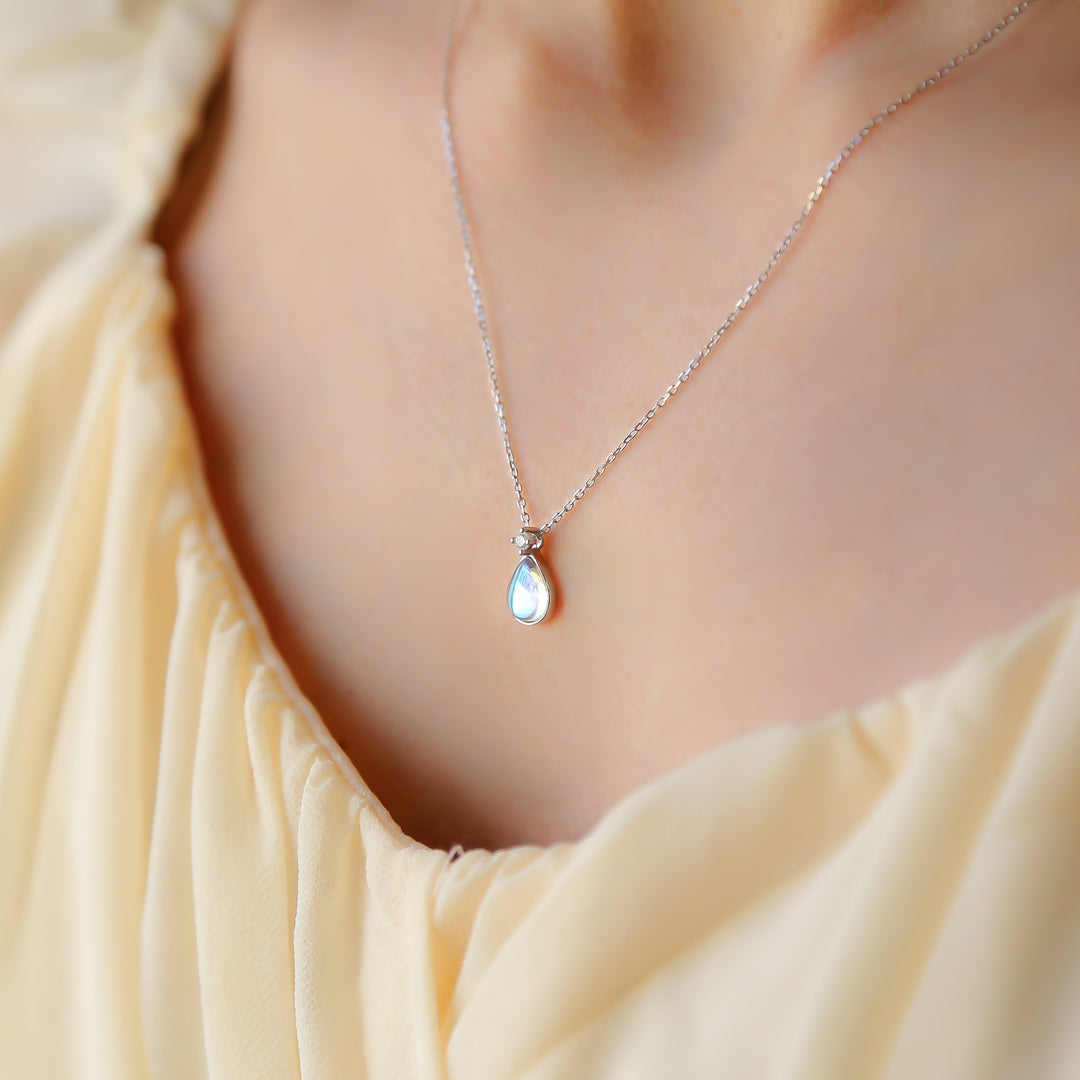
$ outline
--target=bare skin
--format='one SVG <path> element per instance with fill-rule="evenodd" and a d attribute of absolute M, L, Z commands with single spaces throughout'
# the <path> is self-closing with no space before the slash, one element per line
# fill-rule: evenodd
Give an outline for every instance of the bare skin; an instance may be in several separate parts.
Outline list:
<path fill-rule="evenodd" d="M 406 833 L 431 846 L 499 847 L 577 839 L 626 794 L 713 747 L 781 722 L 811 723 L 946 667 L 969 646 L 1080 586 L 1080 184 L 1080 4 L 1046 0 L 956 77 L 892 119 L 848 162 L 775 277 L 687 387 L 551 535 L 546 546 L 564 598 L 554 620 L 535 629 L 516 626 L 504 607 L 517 519 L 465 279 L 457 225 L 438 135 L 439 74 L 448 8 L 443 0 L 254 0 L 237 30 L 231 79 L 158 230 L 182 304 L 177 342 L 220 516 L 279 649 L 334 735 Z M 761 4 L 463 2 L 452 97 L 461 168 L 510 421 L 534 517 L 543 521 L 587 475 L 722 320 L 795 216 L 820 169 L 870 115 L 1000 18 L 1000 3 L 804 2 Z"/>

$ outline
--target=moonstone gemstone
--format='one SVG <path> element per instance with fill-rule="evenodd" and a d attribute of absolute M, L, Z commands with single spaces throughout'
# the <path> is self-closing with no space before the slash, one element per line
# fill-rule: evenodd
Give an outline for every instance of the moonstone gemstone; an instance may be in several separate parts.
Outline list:
<path fill-rule="evenodd" d="M 509 609 L 516 619 L 525 624 L 532 625 L 540 622 L 547 616 L 552 606 L 553 590 L 551 583 L 538 558 L 531 554 L 526 554 L 520 560 L 511 579 L 507 597 Z"/>

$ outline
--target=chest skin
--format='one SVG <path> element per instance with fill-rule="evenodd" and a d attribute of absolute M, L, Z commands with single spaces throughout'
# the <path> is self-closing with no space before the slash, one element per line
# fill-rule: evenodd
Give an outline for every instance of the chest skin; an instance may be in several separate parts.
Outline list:
<path fill-rule="evenodd" d="M 332 732 L 407 834 L 433 846 L 499 846 L 577 838 L 626 793 L 715 745 L 777 722 L 809 720 L 886 695 L 910 677 L 939 670 L 968 645 L 1080 585 L 1080 259 L 1080 86 L 1073 61 L 1079 21 L 1064 5 L 1048 9 L 875 132 L 845 165 L 772 278 L 687 385 L 549 535 L 542 550 L 561 597 L 555 614 L 538 627 L 517 625 L 505 607 L 519 521 L 492 402 L 438 130 L 442 6 L 362 10 L 265 0 L 239 26 L 230 69 L 159 228 L 180 302 L 176 340 L 218 510 L 278 647 Z M 759 123 L 675 133 L 620 102 L 617 123 L 600 97 L 559 70 L 526 79 L 479 30 L 461 44 L 453 100 L 459 160 L 509 424 L 534 522 L 544 522 L 585 479 L 721 323 L 793 221 L 822 167 L 881 104 L 929 73 L 916 57 L 859 94 L 824 81 L 771 105 Z"/>

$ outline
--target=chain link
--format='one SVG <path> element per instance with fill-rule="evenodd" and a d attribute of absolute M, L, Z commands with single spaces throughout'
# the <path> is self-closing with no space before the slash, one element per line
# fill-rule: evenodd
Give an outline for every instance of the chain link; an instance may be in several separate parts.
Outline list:
<path fill-rule="evenodd" d="M 929 76 L 888 104 L 851 138 L 817 180 L 800 213 L 761 271 L 747 288 L 727 317 L 698 352 L 585 481 L 538 530 L 544 535 L 573 508 L 661 409 L 669 403 L 753 300 L 791 245 L 838 171 L 875 128 L 931 87 L 943 80 L 1010 26 L 1036 0 L 1022 0 L 982 36 Z M 451 15 L 442 73 L 442 107 L 441 126 L 443 146 L 453 188 L 464 250 L 468 282 L 482 339 L 497 417 L 523 527 L 530 527 L 530 517 L 510 437 L 479 285 L 469 223 L 465 209 L 451 128 L 449 108 L 449 76 L 458 0 L 451 0 Z"/>

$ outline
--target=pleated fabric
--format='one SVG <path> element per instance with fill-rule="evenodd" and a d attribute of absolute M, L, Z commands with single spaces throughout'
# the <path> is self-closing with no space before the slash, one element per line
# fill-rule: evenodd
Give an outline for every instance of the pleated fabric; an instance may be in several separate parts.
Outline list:
<path fill-rule="evenodd" d="M 334 741 L 277 653 L 216 518 L 168 330 L 175 302 L 150 230 L 228 47 L 234 0 L 0 0 L 0 1075 L 7 1080 L 658 1080 L 1072 1080 L 1080 1075 L 1080 589 L 968 649 L 948 668 L 808 725 L 780 725 L 715 748 L 621 801 L 579 842 L 450 856 L 405 837 Z"/>

